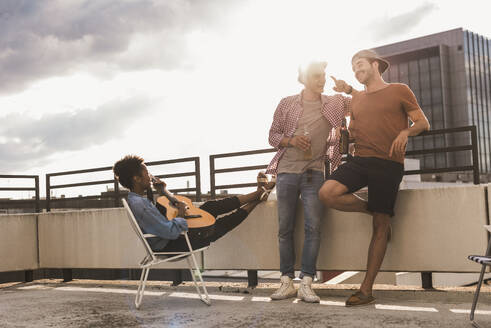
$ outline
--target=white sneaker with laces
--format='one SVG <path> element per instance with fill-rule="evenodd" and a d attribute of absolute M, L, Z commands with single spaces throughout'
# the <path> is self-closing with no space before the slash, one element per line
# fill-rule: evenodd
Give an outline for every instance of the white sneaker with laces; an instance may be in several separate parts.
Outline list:
<path fill-rule="evenodd" d="M 297 293 L 295 289 L 293 284 L 293 280 L 288 276 L 284 275 L 286 276 L 281 276 L 280 280 L 281 282 L 280 288 L 273 293 L 270 297 L 273 300 L 282 300 L 290 298 L 295 297 Z"/>
<path fill-rule="evenodd" d="M 298 298 L 305 302 L 310 303 L 319 303 L 320 299 L 311 288 L 312 281 L 312 277 L 308 276 L 304 276 L 302 279 L 300 286 L 298 290 Z"/>

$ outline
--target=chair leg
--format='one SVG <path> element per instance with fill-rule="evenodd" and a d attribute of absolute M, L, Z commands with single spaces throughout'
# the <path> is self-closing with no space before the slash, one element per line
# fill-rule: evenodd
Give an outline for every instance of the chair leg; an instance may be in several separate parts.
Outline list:
<path fill-rule="evenodd" d="M 194 253 L 192 253 L 191 256 L 194 263 L 194 266 L 193 266 L 188 256 L 187 260 L 188 264 L 191 275 L 193 279 L 194 284 L 201 300 L 207 305 L 211 305 L 211 303 L 206 287 L 202 278 L 202 276 L 198 266 L 197 267 L 197 262 L 195 258 Z M 196 272 L 200 281 L 203 292 L 201 292 L 200 288 L 193 271 L 193 267 Z"/>
<path fill-rule="evenodd" d="M 480 291 L 482 284 L 486 268 L 486 264 L 485 266 L 483 263 L 481 271 L 480 276 L 474 297 L 470 314 L 470 319 L 472 323 L 475 327 L 479 327 L 479 325 L 478 324 L 474 322 L 474 314 L 477 304 L 479 296 Z"/>
<path fill-rule="evenodd" d="M 192 269 L 193 267 L 190 262 L 189 257 L 187 259 L 191 274 L 192 277 L 197 290 L 201 300 L 207 305 L 211 305 L 211 303 L 206 287 L 202 278 L 202 276 L 194 254 L 193 249 L 188 236 L 186 232 L 185 237 L 185 238 L 189 251 L 191 252 L 191 256 L 195 270 L 201 283 L 202 288 L 205 295 L 204 299 L 200 290 Z"/>
<path fill-rule="evenodd" d="M 144 294 L 145 285 L 147 280 L 150 268 L 146 267 L 145 266 L 142 270 L 141 276 L 137 292 L 135 299 L 135 305 L 138 310 L 140 306 L 141 305 Z"/>

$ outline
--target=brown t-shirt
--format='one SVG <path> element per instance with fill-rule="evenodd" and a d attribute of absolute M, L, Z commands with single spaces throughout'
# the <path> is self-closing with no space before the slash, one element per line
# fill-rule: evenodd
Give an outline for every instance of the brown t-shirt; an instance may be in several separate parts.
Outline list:
<path fill-rule="evenodd" d="M 355 156 L 366 157 L 375 157 L 395 161 L 404 164 L 404 155 L 396 156 L 393 152 L 392 157 L 389 157 L 389 151 L 393 141 L 401 131 L 409 127 L 408 117 L 407 113 L 411 111 L 420 109 L 416 97 L 407 85 L 398 83 L 393 83 L 382 89 L 369 93 L 364 91 L 352 97 L 352 110 L 349 128 L 350 134 L 355 140 Z"/>

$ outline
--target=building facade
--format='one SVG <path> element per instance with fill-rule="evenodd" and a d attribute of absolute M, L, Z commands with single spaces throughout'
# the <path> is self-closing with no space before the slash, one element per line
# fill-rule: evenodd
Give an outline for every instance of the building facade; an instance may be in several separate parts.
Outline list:
<path fill-rule="evenodd" d="M 491 181 L 491 144 L 490 127 L 491 105 L 491 40 L 481 35 L 460 28 L 375 48 L 373 49 L 390 62 L 391 67 L 382 75 L 387 82 L 401 82 L 409 85 L 415 94 L 419 103 L 429 120 L 432 130 L 473 125 L 477 126 L 478 138 L 479 162 L 482 182 Z M 421 168 L 440 168 L 472 165 L 472 158 L 470 150 L 451 153 L 441 153 L 415 156 L 421 160 Z M 439 135 L 412 138 L 408 144 L 408 150 L 417 150 L 470 144 L 470 133 L 460 133 L 456 135 Z M 469 179 L 470 171 L 465 174 L 440 174 L 432 177 L 438 180 Z"/>

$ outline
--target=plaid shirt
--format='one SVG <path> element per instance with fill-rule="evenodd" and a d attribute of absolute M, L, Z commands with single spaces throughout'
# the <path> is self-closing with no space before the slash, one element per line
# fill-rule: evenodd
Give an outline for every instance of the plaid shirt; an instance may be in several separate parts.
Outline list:
<path fill-rule="evenodd" d="M 282 99 L 277 107 L 269 133 L 269 143 L 278 150 L 268 167 L 266 173 L 277 175 L 278 163 L 285 152 L 287 148 L 279 146 L 283 137 L 292 137 L 297 127 L 298 121 L 303 112 L 302 103 L 302 93 L 300 94 L 288 97 Z M 341 155 L 337 146 L 339 141 L 335 136 L 335 131 L 334 129 L 341 126 L 342 118 L 348 115 L 351 110 L 351 97 L 346 97 L 339 94 L 333 96 L 321 95 L 321 110 L 323 115 L 330 123 L 333 127 L 328 142 L 325 156 L 331 160 L 331 173 L 341 163 Z"/>

